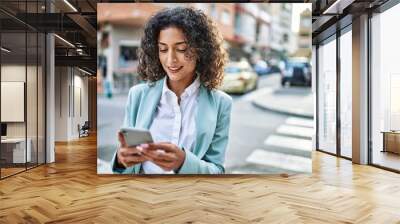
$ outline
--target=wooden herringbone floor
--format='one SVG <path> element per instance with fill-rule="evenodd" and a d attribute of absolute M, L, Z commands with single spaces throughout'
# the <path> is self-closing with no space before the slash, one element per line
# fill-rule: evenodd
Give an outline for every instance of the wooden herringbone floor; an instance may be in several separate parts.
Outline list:
<path fill-rule="evenodd" d="M 162 177 L 100 176 L 96 175 L 96 141 L 94 136 L 67 144 L 58 144 L 56 148 L 56 163 L 39 167 L 21 174 L 0 181 L 0 223 L 178 223 L 374 223 L 400 223 L 400 175 L 368 166 L 353 165 L 348 161 L 317 152 L 313 154 L 313 175 L 273 176 L 264 175 L 217 176 L 201 177 L 197 176 L 181 177 Z"/>

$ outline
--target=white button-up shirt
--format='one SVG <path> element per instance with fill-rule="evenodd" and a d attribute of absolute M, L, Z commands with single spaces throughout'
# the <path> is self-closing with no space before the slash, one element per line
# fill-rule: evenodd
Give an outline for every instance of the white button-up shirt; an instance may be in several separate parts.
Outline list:
<path fill-rule="evenodd" d="M 169 142 L 174 144 L 181 148 L 192 151 L 195 145 L 196 133 L 195 115 L 197 111 L 198 99 L 200 83 L 199 77 L 198 75 L 193 83 L 185 89 L 181 96 L 180 103 L 178 105 L 178 98 L 174 92 L 167 87 L 167 78 L 164 79 L 163 88 L 161 98 L 156 110 L 154 119 L 151 125 L 150 129 L 154 142 Z M 173 171 L 169 172 L 164 171 L 162 168 L 150 161 L 146 161 L 141 165 L 145 174 L 161 174 L 168 173 L 173 174 Z"/>

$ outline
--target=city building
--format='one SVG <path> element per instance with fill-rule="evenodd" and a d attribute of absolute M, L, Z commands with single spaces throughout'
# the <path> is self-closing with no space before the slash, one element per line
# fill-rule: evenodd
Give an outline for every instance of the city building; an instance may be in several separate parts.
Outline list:
<path fill-rule="evenodd" d="M 133 4 L 129 5 L 116 3 L 109 7 L 111 3 L 105 3 L 98 6 L 99 13 L 97 22 L 99 30 L 98 35 L 98 60 L 102 62 L 100 66 L 99 81 L 101 80 L 104 84 L 105 88 L 101 89 L 102 93 L 106 94 L 122 92 L 126 92 L 133 84 L 137 83 L 137 79 L 136 70 L 138 61 L 137 50 L 140 44 L 140 40 L 145 22 L 156 12 L 165 7 L 163 4 Z"/>
<path fill-rule="evenodd" d="M 154 13 L 164 8 L 171 7 L 192 7 L 201 10 L 212 18 L 224 39 L 224 48 L 229 49 L 234 42 L 235 44 L 234 27 L 234 13 L 235 8 L 233 3 L 218 4 L 214 3 L 165 3 L 131 4 L 131 5 L 111 3 L 99 4 L 98 24 L 99 28 L 98 37 L 99 61 L 102 61 L 101 66 L 103 69 L 100 70 L 99 81 L 105 82 L 108 89 L 100 87 L 100 92 L 106 94 L 111 92 L 115 93 L 126 92 L 133 84 L 137 83 L 138 79 L 136 71 L 138 60 L 136 52 L 140 44 L 140 40 L 143 29 L 146 22 Z"/>
<path fill-rule="evenodd" d="M 292 34 L 291 26 L 292 20 L 292 4 L 287 4 L 283 3 L 281 4 L 273 4 L 269 7 L 269 11 L 271 18 L 271 44 L 270 42 L 272 53 L 271 51 L 272 58 L 277 57 L 282 58 L 288 54 L 290 50 L 290 39 L 293 35 Z"/>
<path fill-rule="evenodd" d="M 256 42 L 256 30 L 258 9 L 257 5 L 253 4 L 237 3 L 235 10 L 235 35 L 236 45 L 232 46 L 231 53 L 233 60 L 239 60 L 243 57 L 249 58 L 252 51 Z"/>
<path fill-rule="evenodd" d="M 98 23 L 99 31 L 97 36 L 99 53 L 98 58 L 100 67 L 98 79 L 100 92 L 109 96 L 128 91 L 129 87 L 138 82 L 138 77 L 136 72 L 137 58 L 136 51 L 140 43 L 140 38 L 145 22 L 158 10 L 169 7 L 193 7 L 202 11 L 212 18 L 224 39 L 224 46 L 227 51 L 231 61 L 236 61 L 246 58 L 252 65 L 260 60 L 268 61 L 271 66 L 283 68 L 282 61 L 286 60 L 288 56 L 305 56 L 310 57 L 311 52 L 306 48 L 310 46 L 309 40 L 311 31 L 311 24 L 306 24 L 305 20 L 310 20 L 311 12 L 304 12 L 301 18 L 301 29 L 298 34 L 291 31 L 292 15 L 292 5 L 283 3 L 271 4 L 263 3 L 257 4 L 235 3 L 154 3 L 130 5 L 111 3 L 100 4 Z"/>
<path fill-rule="evenodd" d="M 268 13 L 267 7 L 270 5 L 267 4 L 262 4 L 264 5 L 259 5 L 259 13 L 257 21 L 257 26 L 256 33 L 257 31 L 256 44 L 256 50 L 257 48 L 261 58 L 265 60 L 267 57 L 268 53 L 270 50 L 271 27 L 271 18 L 269 14 Z"/>
<path fill-rule="evenodd" d="M 294 35 L 298 37 L 297 42 L 297 48 L 293 56 L 300 57 L 304 57 L 311 58 L 312 51 L 311 50 L 311 44 L 312 27 L 311 12 L 309 9 L 305 9 L 300 15 L 300 23 L 299 28 L 298 35 Z"/>
<path fill-rule="evenodd" d="M 225 4 L 217 3 L 190 3 L 185 5 L 204 11 L 203 12 L 212 18 L 221 34 L 225 42 L 225 48 L 228 49 L 230 45 L 235 39 L 234 27 L 235 7 L 235 3 L 223 3 Z"/>

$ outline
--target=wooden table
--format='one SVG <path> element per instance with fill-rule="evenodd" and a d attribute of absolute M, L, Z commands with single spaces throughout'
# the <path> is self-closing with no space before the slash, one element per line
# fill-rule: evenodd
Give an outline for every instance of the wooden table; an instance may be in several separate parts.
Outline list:
<path fill-rule="evenodd" d="M 400 131 L 384 131 L 380 132 L 383 133 L 383 151 L 381 152 L 390 152 L 398 154 L 400 154 Z"/>

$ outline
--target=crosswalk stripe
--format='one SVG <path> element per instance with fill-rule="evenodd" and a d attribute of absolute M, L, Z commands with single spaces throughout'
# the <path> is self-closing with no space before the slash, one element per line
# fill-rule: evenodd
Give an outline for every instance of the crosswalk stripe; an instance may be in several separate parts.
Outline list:
<path fill-rule="evenodd" d="M 271 152 L 260 149 L 256 149 L 246 158 L 246 162 L 251 163 L 267 166 L 270 166 L 287 170 L 298 172 L 311 172 L 312 168 L 312 159 L 299 156 L 290 155 L 276 152 Z"/>
<path fill-rule="evenodd" d="M 309 127 L 304 127 L 289 125 L 282 125 L 277 128 L 276 132 L 280 134 L 284 134 L 296 136 L 302 137 L 311 138 L 314 133 L 314 129 Z"/>
<path fill-rule="evenodd" d="M 98 158 L 97 161 L 97 173 L 100 174 L 112 174 L 112 169 L 110 164 L 111 163 L 104 160 Z"/>
<path fill-rule="evenodd" d="M 313 129 L 314 125 L 314 121 L 312 119 L 308 119 L 295 117 L 290 117 L 286 119 L 285 123 L 291 125 L 303 126 L 308 127 L 312 127 Z"/>
<path fill-rule="evenodd" d="M 265 145 L 270 145 L 280 147 L 295 149 L 305 151 L 311 151 L 312 149 L 312 141 L 310 140 L 284 136 L 274 135 L 270 135 L 264 142 Z"/>

